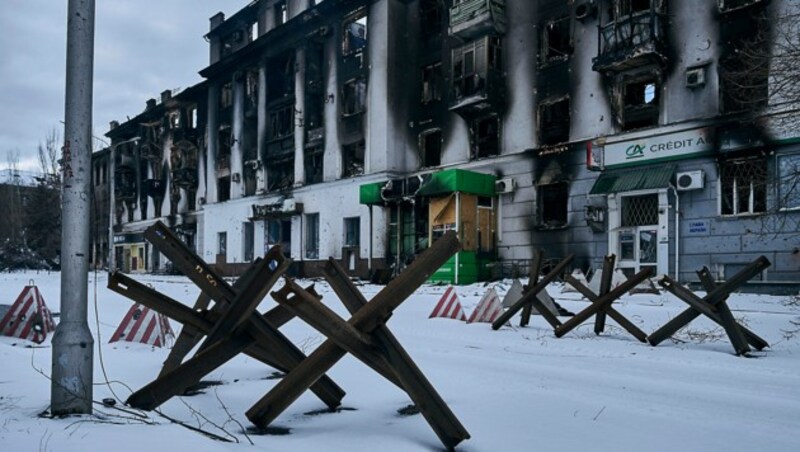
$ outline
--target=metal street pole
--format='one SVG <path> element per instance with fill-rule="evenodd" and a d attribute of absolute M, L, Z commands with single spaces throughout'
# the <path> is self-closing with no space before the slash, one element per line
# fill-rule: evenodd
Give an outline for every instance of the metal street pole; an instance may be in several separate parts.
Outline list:
<path fill-rule="evenodd" d="M 62 185 L 61 318 L 53 339 L 51 398 L 51 413 L 55 416 L 70 414 L 88 414 L 92 412 L 93 352 L 94 341 L 87 323 L 88 300 L 87 293 L 91 189 L 92 111 L 93 65 L 95 0 L 68 0 L 67 56 L 66 61 L 65 142 L 62 151 Z"/>

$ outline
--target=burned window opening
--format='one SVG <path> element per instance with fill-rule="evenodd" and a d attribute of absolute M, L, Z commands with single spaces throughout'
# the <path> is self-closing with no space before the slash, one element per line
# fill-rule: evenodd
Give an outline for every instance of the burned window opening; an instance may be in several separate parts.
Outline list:
<path fill-rule="evenodd" d="M 567 60 L 573 52 L 571 36 L 570 19 L 568 15 L 548 22 L 544 25 L 541 40 L 540 63 L 544 64 Z"/>
<path fill-rule="evenodd" d="M 314 184 L 323 182 L 324 147 L 320 146 L 312 146 L 305 150 L 304 160 L 305 182 L 307 184 Z"/>
<path fill-rule="evenodd" d="M 342 88 L 342 112 L 343 116 L 355 115 L 365 112 L 366 108 L 366 80 L 361 77 L 345 82 Z"/>
<path fill-rule="evenodd" d="M 659 111 L 661 84 L 659 78 L 655 75 L 638 78 L 633 80 L 624 81 L 621 88 L 622 113 L 621 118 L 622 126 L 623 130 L 629 130 L 646 127 L 657 126 L 659 122 Z"/>
<path fill-rule="evenodd" d="M 366 47 L 368 42 L 367 33 L 367 26 L 368 24 L 366 8 L 363 8 L 348 16 L 344 21 L 343 26 L 342 51 L 342 55 L 349 55 L 357 53 L 362 53 Z"/>
<path fill-rule="evenodd" d="M 420 155 L 421 163 L 423 167 L 436 167 L 441 165 L 442 143 L 443 145 L 442 133 L 441 128 L 422 132 L 419 137 Z"/>
<path fill-rule="evenodd" d="M 279 156 L 272 156 L 267 163 L 267 178 L 269 191 L 278 191 L 288 189 L 292 187 L 294 183 L 294 156 L 293 152 L 289 152 Z"/>
<path fill-rule="evenodd" d="M 567 181 L 552 182 L 554 183 L 543 184 L 538 186 L 538 205 L 539 227 L 547 229 L 561 228 L 567 226 L 568 222 L 569 186 Z"/>
<path fill-rule="evenodd" d="M 427 104 L 436 101 L 442 100 L 443 83 L 444 81 L 441 61 L 427 66 L 422 69 L 422 95 L 421 100 L 422 104 Z"/>
<path fill-rule="evenodd" d="M 293 136 L 295 127 L 294 119 L 295 109 L 293 103 L 273 110 L 269 112 L 269 140 L 271 141 L 284 139 Z"/>
<path fill-rule="evenodd" d="M 421 31 L 423 36 L 428 36 L 441 33 L 443 29 L 444 5 L 442 0 L 420 0 L 419 6 L 420 24 Z"/>
<path fill-rule="evenodd" d="M 542 146 L 550 146 L 568 142 L 570 134 L 571 113 L 570 98 L 566 97 L 561 99 L 540 104 L 539 109 L 539 124 L 540 142 Z"/>
<path fill-rule="evenodd" d="M 791 64 L 788 71 L 776 64 L 770 64 L 770 41 L 767 29 L 767 18 L 760 14 L 747 14 L 743 12 L 735 15 L 727 15 L 721 24 L 722 39 L 724 44 L 719 62 L 720 105 L 722 113 L 733 113 L 756 109 L 761 109 L 767 106 L 770 94 L 770 71 L 784 72 L 796 72 L 795 62 Z"/>
<path fill-rule="evenodd" d="M 479 119 L 473 121 L 470 128 L 470 133 L 472 140 L 473 158 L 483 158 L 500 154 L 500 120 L 497 114 Z"/>
<path fill-rule="evenodd" d="M 616 2 L 617 8 L 617 17 L 623 17 L 632 15 L 637 13 L 650 11 L 651 7 L 651 0 L 619 0 Z"/>
<path fill-rule="evenodd" d="M 217 194 L 218 202 L 224 202 L 230 200 L 231 176 L 225 176 L 218 178 L 217 183 Z"/>
<path fill-rule="evenodd" d="M 245 114 L 249 116 L 256 115 L 258 103 L 258 93 L 259 89 L 258 84 L 259 75 L 257 70 L 252 69 L 247 71 L 245 78 Z"/>
<path fill-rule="evenodd" d="M 223 112 L 232 107 L 233 103 L 233 95 L 232 82 L 227 83 L 223 84 L 220 90 L 219 105 L 220 112 Z"/>
<path fill-rule="evenodd" d="M 307 45 L 306 50 L 306 57 L 305 80 L 306 90 L 305 103 L 304 107 L 305 111 L 303 116 L 307 143 L 317 142 L 323 139 L 324 135 L 324 108 L 326 100 L 325 95 L 324 64 L 325 60 L 324 55 L 324 48 L 320 43 L 312 42 Z"/>
<path fill-rule="evenodd" d="M 364 174 L 365 144 L 364 140 L 359 141 L 342 147 L 343 159 L 343 177 L 352 177 Z"/>
<path fill-rule="evenodd" d="M 290 97 L 294 95 L 295 85 L 294 76 L 295 78 L 295 69 L 294 52 L 287 52 L 283 55 L 268 59 L 267 66 L 272 69 L 267 72 L 267 104 L 285 97 Z"/>
<path fill-rule="evenodd" d="M 231 128 L 228 124 L 223 124 L 220 128 L 218 134 L 218 152 L 216 158 L 216 170 L 219 175 L 230 175 L 230 162 L 232 141 Z"/>
<path fill-rule="evenodd" d="M 720 162 L 720 215 L 746 215 L 767 212 L 767 189 L 768 179 L 766 158 L 752 158 L 748 159 L 729 160 Z"/>

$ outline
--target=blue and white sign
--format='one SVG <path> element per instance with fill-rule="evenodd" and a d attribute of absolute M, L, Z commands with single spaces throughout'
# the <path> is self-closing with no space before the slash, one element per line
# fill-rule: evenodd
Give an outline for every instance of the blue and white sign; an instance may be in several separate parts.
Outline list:
<path fill-rule="evenodd" d="M 630 166 L 652 163 L 658 161 L 681 159 L 710 153 L 714 151 L 713 128 L 699 128 L 690 130 L 660 135 L 643 137 L 638 139 L 605 144 L 604 149 L 603 163 L 606 168 Z"/>
<path fill-rule="evenodd" d="M 686 234 L 689 235 L 700 236 L 709 234 L 709 220 L 691 220 L 687 222 L 687 230 Z"/>

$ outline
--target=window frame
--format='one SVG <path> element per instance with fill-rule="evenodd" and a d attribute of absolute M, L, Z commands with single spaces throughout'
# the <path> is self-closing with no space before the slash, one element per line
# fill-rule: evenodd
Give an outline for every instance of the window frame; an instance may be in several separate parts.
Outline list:
<path fill-rule="evenodd" d="M 767 213 L 768 209 L 768 202 L 769 166 L 766 157 L 739 158 L 720 161 L 718 165 L 717 198 L 718 215 L 722 217 L 732 218 L 737 217 L 759 216 Z M 752 177 L 750 179 L 748 192 L 748 211 L 739 211 L 740 202 L 739 197 L 740 190 L 735 177 L 732 187 L 730 212 L 724 212 L 724 206 L 723 199 L 727 195 L 722 191 L 726 189 L 723 179 L 725 170 L 722 166 L 737 165 L 742 165 L 745 164 L 757 164 L 762 167 L 763 180 L 763 188 L 760 195 L 764 199 L 756 200 L 756 186 Z M 756 205 L 759 200 L 764 209 L 755 211 Z"/>
<path fill-rule="evenodd" d="M 356 248 L 360 247 L 360 238 L 361 216 L 356 216 L 354 217 L 349 217 L 343 218 L 343 246 L 349 248 Z"/>
<path fill-rule="evenodd" d="M 320 213 L 308 213 L 304 215 L 305 230 L 304 233 L 304 247 L 303 254 L 305 259 L 310 260 L 318 260 L 320 251 L 319 249 L 320 227 Z"/>

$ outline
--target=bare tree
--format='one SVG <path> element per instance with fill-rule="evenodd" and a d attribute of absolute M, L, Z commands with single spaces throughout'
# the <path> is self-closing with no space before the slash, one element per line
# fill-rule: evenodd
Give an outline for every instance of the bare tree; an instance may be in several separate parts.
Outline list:
<path fill-rule="evenodd" d="M 58 178 L 59 170 L 59 165 L 58 158 L 60 139 L 60 134 L 56 128 L 54 127 L 46 134 L 44 143 L 40 142 L 38 146 L 38 156 L 40 168 L 43 176 L 47 178 L 54 177 Z"/>

